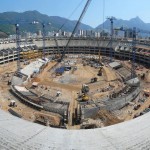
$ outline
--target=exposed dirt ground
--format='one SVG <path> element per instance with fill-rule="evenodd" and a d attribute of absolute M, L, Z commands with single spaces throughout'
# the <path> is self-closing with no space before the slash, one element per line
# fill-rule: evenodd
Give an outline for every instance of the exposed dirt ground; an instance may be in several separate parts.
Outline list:
<path fill-rule="evenodd" d="M 87 84 L 90 89 L 89 96 L 95 101 L 101 97 L 108 95 L 112 91 L 120 89 L 124 85 L 118 81 L 118 77 L 112 69 L 108 67 L 104 67 L 103 72 L 103 76 L 97 76 L 98 71 L 99 70 L 89 66 L 82 66 L 81 61 L 77 61 L 81 63 L 76 63 L 77 70 L 73 72 L 72 71 L 67 71 L 61 76 L 55 76 L 54 70 L 50 71 L 52 67 L 56 65 L 56 62 L 50 62 L 43 72 L 31 81 L 34 82 L 39 82 L 39 89 L 36 89 L 38 93 L 56 96 L 57 92 L 60 91 L 61 93 L 60 100 L 71 102 L 71 104 L 69 109 L 72 113 L 77 104 L 75 100 L 77 97 L 77 93 L 81 90 L 82 84 Z M 12 75 L 16 69 L 16 62 L 11 62 L 0 66 L 0 106 L 3 110 L 8 111 L 10 102 L 10 100 L 15 100 L 18 106 L 13 109 L 21 115 L 22 115 L 24 119 L 34 121 L 33 114 L 38 111 L 31 108 L 22 103 L 10 92 L 10 88 L 7 84 Z M 98 117 L 103 118 L 101 119 L 107 120 L 105 125 L 109 125 L 121 122 L 124 120 L 129 120 L 133 118 L 137 114 L 138 114 L 150 106 L 150 99 L 147 99 L 143 102 L 139 102 L 138 98 L 132 102 L 127 106 L 122 109 L 112 113 L 104 111 L 103 112 L 99 112 Z M 136 71 L 137 74 L 147 73 L 144 81 L 141 81 L 141 85 L 142 89 L 145 88 L 150 89 L 150 74 L 149 70 L 141 66 Z M 97 77 L 97 82 L 91 84 L 91 78 L 95 78 L 93 77 Z M 128 61 L 123 63 L 130 69 L 131 65 Z M 138 104 L 142 105 L 136 110 L 134 110 L 135 105 L 139 105 Z M 141 93 L 140 97 L 143 98 L 143 93 Z M 33 85 L 30 82 L 29 86 Z M 104 92 L 100 91 L 104 90 Z M 24 65 L 21 66 L 24 67 Z"/>
<path fill-rule="evenodd" d="M 17 65 L 16 62 L 10 62 L 10 63 L 2 65 L 1 64 L 0 71 L 0 106 L 2 110 L 3 108 L 3 110 L 8 112 L 9 106 L 11 100 L 15 100 L 17 105 L 17 107 L 12 108 L 21 115 L 24 119 L 28 120 L 33 121 L 33 116 L 32 114 L 38 110 L 35 110 L 22 103 L 10 92 L 10 88 L 7 83 L 8 83 L 8 79 L 9 81 L 11 77 L 16 70 Z"/>
<path fill-rule="evenodd" d="M 88 66 L 82 66 L 84 65 L 80 63 L 83 61 L 79 60 L 78 61 L 79 63 L 76 64 L 77 70 L 73 72 L 72 70 L 68 71 L 66 71 L 60 76 L 56 76 L 55 73 L 55 69 L 52 70 L 54 71 L 49 71 L 51 67 L 52 67 L 57 63 L 51 62 L 48 64 L 47 68 L 43 69 L 45 70 L 35 79 L 39 82 L 39 86 L 44 85 L 44 88 L 48 89 L 47 94 L 49 93 L 50 94 L 54 96 L 55 96 L 57 91 L 59 91 L 62 93 L 60 97 L 58 98 L 60 99 L 68 101 L 72 99 L 72 92 L 76 92 L 77 93 L 81 90 L 82 86 L 82 84 L 86 84 L 89 86 L 90 90 L 89 94 L 92 98 L 96 100 L 99 97 L 101 97 L 109 94 L 109 92 L 116 89 L 120 87 L 120 82 L 115 80 L 117 79 L 117 77 L 115 73 L 111 68 L 105 67 L 104 66 L 103 76 L 98 76 L 98 70 L 100 69 L 95 69 L 94 67 Z M 93 83 L 91 83 L 91 79 L 93 78 L 95 77 L 97 78 L 97 82 Z M 104 91 L 102 94 L 101 91 L 104 90 Z"/>

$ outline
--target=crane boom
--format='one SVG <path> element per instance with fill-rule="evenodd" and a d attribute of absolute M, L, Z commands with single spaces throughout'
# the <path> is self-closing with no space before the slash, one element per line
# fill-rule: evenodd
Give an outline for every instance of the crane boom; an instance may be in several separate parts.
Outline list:
<path fill-rule="evenodd" d="M 71 35 L 67 43 L 65 48 L 62 53 L 61 60 L 64 58 L 65 52 L 68 47 L 69 44 L 71 40 L 77 29 L 79 25 L 87 10 L 89 5 L 90 5 L 90 4 L 92 0 L 87 0 L 86 4 L 77 22 Z"/>

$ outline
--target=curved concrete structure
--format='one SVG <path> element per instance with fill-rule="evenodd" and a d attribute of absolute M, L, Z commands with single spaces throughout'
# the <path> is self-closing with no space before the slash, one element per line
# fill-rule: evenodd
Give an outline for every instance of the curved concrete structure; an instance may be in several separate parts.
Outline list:
<path fill-rule="evenodd" d="M 17 118 L 6 113 L 0 110 L 0 149 L 3 150 L 7 149 L 10 150 L 39 150 L 37 149 L 44 150 L 124 150 L 128 149 L 133 150 L 146 150 L 150 149 L 150 123 L 149 119 L 150 117 L 150 113 L 148 113 L 131 121 L 126 122 L 111 126 L 98 129 L 82 130 L 71 130 L 57 129 L 43 126 L 36 124 Z"/>
<path fill-rule="evenodd" d="M 75 38 L 70 42 L 67 50 L 66 53 L 83 54 L 92 54 L 97 55 L 99 52 L 100 49 L 101 55 L 105 55 L 109 56 L 111 44 L 110 43 L 110 39 L 97 39 Z M 113 56 L 120 59 L 124 59 L 131 60 L 132 58 L 132 52 L 131 47 L 132 49 L 132 43 L 128 41 L 116 41 L 118 40 L 114 41 L 113 42 L 112 46 L 114 50 L 113 52 Z M 16 47 L 15 43 L 11 43 L 9 44 L 1 44 L 0 47 L 0 64 L 5 63 L 12 61 L 17 60 L 17 52 L 15 48 Z M 145 65 L 150 66 L 150 43 L 143 44 L 138 41 L 136 45 L 136 61 Z M 68 39 L 62 38 L 57 40 L 57 45 L 56 42 L 54 39 L 46 40 L 45 42 L 46 46 L 45 50 L 46 54 L 50 55 L 53 54 L 57 53 L 57 50 L 59 46 L 59 52 L 61 52 L 66 49 L 65 48 Z M 43 43 L 42 40 L 38 41 L 34 40 L 33 42 L 34 44 L 32 45 L 36 45 L 35 49 L 37 48 L 40 50 L 44 49 L 42 47 Z M 26 48 L 22 48 L 23 51 L 23 49 L 28 50 L 27 45 Z M 57 46 L 58 43 L 58 47 Z"/>
<path fill-rule="evenodd" d="M 128 149 L 133 150 L 146 150 L 150 149 L 150 112 L 142 116 L 130 121 L 107 127 L 97 129 L 83 130 L 68 130 L 52 128 L 43 126 L 26 121 L 15 117 L 1 110 L 0 111 L 0 150 L 36 150 L 40 149 L 41 150 L 124 150 Z M 147 62 L 148 65 L 150 62 L 149 60 L 150 58 L 149 56 L 143 55 L 144 58 L 141 62 Z M 80 41 L 76 42 L 76 46 L 84 43 Z M 118 43 L 114 44 L 114 47 L 117 47 Z M 52 44 L 50 44 L 52 47 L 48 47 L 52 50 L 53 48 Z M 83 47 L 87 48 L 86 42 Z M 90 42 L 91 46 L 95 47 L 94 44 L 92 46 L 92 42 Z M 73 51 L 75 51 L 75 47 L 73 47 Z M 137 59 L 142 59 L 142 56 Z M 108 46 L 109 42 L 105 44 Z M 100 46 L 104 49 L 103 45 Z M 56 48 L 55 42 L 54 47 Z M 129 56 L 127 52 L 128 57 Z"/>

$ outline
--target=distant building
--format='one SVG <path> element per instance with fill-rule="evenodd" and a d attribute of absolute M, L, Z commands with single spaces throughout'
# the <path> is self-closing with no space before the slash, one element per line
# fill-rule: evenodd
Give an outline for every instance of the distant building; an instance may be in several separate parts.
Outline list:
<path fill-rule="evenodd" d="M 69 37 L 71 36 L 72 32 L 66 32 L 66 36 Z"/>
<path fill-rule="evenodd" d="M 131 28 L 130 30 L 126 30 L 124 33 L 124 37 L 127 38 L 132 38 L 133 36 L 133 32 Z"/>
<path fill-rule="evenodd" d="M 42 37 L 42 31 L 40 30 L 38 30 L 37 35 L 38 37 Z"/>

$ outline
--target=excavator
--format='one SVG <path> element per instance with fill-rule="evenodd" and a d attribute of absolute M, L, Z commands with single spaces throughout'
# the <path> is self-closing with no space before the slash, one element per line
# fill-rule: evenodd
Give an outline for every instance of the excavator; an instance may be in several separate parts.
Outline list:
<path fill-rule="evenodd" d="M 101 66 L 99 70 L 97 75 L 100 76 L 102 76 L 102 71 L 103 67 Z"/>
<path fill-rule="evenodd" d="M 89 97 L 87 93 L 89 92 L 89 86 L 85 84 L 83 84 L 82 87 L 81 92 L 78 97 L 78 98 L 79 101 L 83 101 L 84 102 L 89 100 Z"/>

